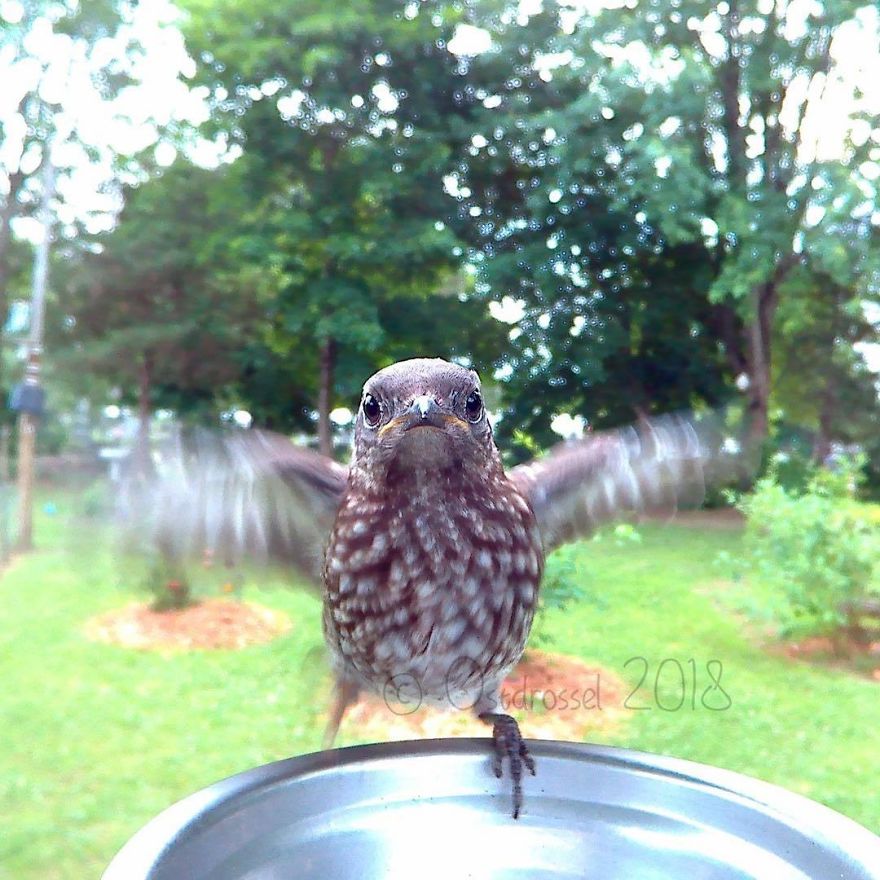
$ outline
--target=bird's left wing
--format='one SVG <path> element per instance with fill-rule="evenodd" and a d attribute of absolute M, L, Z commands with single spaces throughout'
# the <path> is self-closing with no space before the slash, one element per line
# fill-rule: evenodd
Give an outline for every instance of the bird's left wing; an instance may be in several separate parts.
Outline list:
<path fill-rule="evenodd" d="M 315 583 L 319 583 L 323 554 L 347 481 L 348 468 L 327 457 L 294 444 L 281 435 L 261 430 L 236 430 L 223 433 L 203 431 L 186 444 L 179 443 L 163 456 L 158 477 L 127 496 L 127 532 L 137 535 L 139 545 L 160 551 L 166 559 L 181 562 L 211 552 L 218 562 L 236 566 L 247 559 L 293 566 Z"/>
<path fill-rule="evenodd" d="M 689 416 L 672 415 L 644 420 L 636 426 L 590 434 L 584 438 L 559 444 L 543 457 L 512 468 L 507 475 L 530 503 L 536 514 L 546 553 L 564 543 L 588 536 L 603 524 L 634 514 L 670 511 L 702 504 L 708 475 L 717 469 L 717 456 L 699 426 Z"/>

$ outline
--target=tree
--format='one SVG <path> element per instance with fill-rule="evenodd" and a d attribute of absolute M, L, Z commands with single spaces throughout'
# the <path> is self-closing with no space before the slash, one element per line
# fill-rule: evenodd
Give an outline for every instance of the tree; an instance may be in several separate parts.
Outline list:
<path fill-rule="evenodd" d="M 868 299 L 866 292 L 848 288 L 824 274 L 810 274 L 803 265 L 791 273 L 782 288 L 773 343 L 777 353 L 774 364 L 772 403 L 784 420 L 804 427 L 813 434 L 813 459 L 824 464 L 832 450 L 832 442 L 855 443 L 874 449 L 880 416 L 876 375 L 869 371 L 858 345 L 876 338 L 876 329 L 869 319 L 864 307 Z M 876 287 L 872 299 L 876 308 Z"/>
<path fill-rule="evenodd" d="M 368 370 L 357 368 L 359 362 L 372 367 L 384 349 L 386 331 L 380 320 L 386 309 L 407 308 L 409 301 L 427 297 L 454 268 L 451 237 L 433 218 L 422 216 L 416 193 L 403 191 L 389 163 L 389 147 L 369 140 L 352 142 L 328 153 L 308 135 L 295 136 L 297 150 L 288 167 L 274 174 L 275 188 L 263 201 L 251 236 L 265 249 L 261 261 L 277 271 L 276 295 L 270 306 L 270 345 L 278 355 L 304 364 L 303 376 L 317 376 L 318 437 L 322 450 L 330 447 L 329 413 L 340 394 L 347 397 L 354 389 L 337 381 L 336 368 L 343 365 L 342 376 L 363 377 Z M 241 163 L 250 168 L 246 155 Z"/>
<path fill-rule="evenodd" d="M 211 3 L 190 2 L 187 41 L 200 63 L 199 79 L 211 89 L 215 107 L 214 124 L 243 146 L 250 191 L 259 202 L 250 247 L 258 262 L 275 273 L 277 293 L 271 308 L 273 347 L 278 354 L 302 364 L 304 380 L 313 375 L 321 449 L 330 452 L 330 407 L 358 390 L 345 377 L 362 377 L 389 360 L 389 348 L 407 348 L 389 338 L 391 324 L 421 340 L 433 338 L 435 353 L 444 353 L 445 340 L 452 336 L 440 322 L 433 337 L 404 319 L 433 311 L 427 300 L 459 277 L 457 243 L 444 221 L 449 203 L 441 185 L 450 153 L 461 136 L 450 118 L 466 116 L 476 101 L 465 89 L 463 64 L 445 47 L 463 13 L 452 3 L 410 8 L 388 0 L 367 0 L 339 9 L 317 2 L 253 3 L 225 0 Z M 449 319 L 460 339 L 482 335 L 473 310 L 460 309 L 457 296 L 442 300 Z"/>
<path fill-rule="evenodd" d="M 260 315 L 258 279 L 246 288 L 233 246 L 246 206 L 236 168 L 208 171 L 179 162 L 148 183 L 128 191 L 124 208 L 114 231 L 95 237 L 91 250 L 82 254 L 68 291 L 67 352 L 59 352 L 58 360 L 111 377 L 122 386 L 126 398 L 136 399 L 141 421 L 138 458 L 141 468 L 148 468 L 148 425 L 154 404 L 172 406 L 183 413 L 214 402 L 242 373 L 238 355 Z"/>
<path fill-rule="evenodd" d="M 621 161 L 640 119 L 643 98 L 634 91 L 628 103 L 609 105 L 605 60 L 593 53 L 576 56 L 559 20 L 559 9 L 550 7 L 527 21 L 504 13 L 480 21 L 492 34 L 494 50 L 474 59 L 471 73 L 483 97 L 468 149 L 460 154 L 454 174 L 459 205 L 457 230 L 468 240 L 481 294 L 495 303 L 496 313 L 511 323 L 510 344 L 501 373 L 512 416 L 501 430 L 522 429 L 541 444 L 554 439 L 549 425 L 554 412 L 576 412 L 598 426 L 632 421 L 653 411 L 686 408 L 703 401 L 716 405 L 730 389 L 731 369 L 718 345 L 719 311 L 707 298 L 715 271 L 713 256 L 702 241 L 671 242 L 645 221 L 642 206 L 629 197 L 635 182 Z"/>
<path fill-rule="evenodd" d="M 482 293 L 506 303 L 514 353 L 507 384 L 520 423 L 544 440 L 552 411 L 572 408 L 598 423 L 636 416 L 653 402 L 672 407 L 721 402 L 735 377 L 745 380 L 751 435 L 756 442 L 766 438 L 772 381 L 772 344 L 780 335 L 776 313 L 783 293 L 805 306 L 792 279 L 803 268 L 814 280 L 814 295 L 842 288 L 863 300 L 877 277 L 876 192 L 870 160 L 879 139 L 856 78 L 839 71 L 847 42 L 862 37 L 866 58 L 876 57 L 877 32 L 861 3 L 837 2 L 807 9 L 785 3 L 652 3 L 605 10 L 597 18 L 547 6 L 523 28 L 515 15 L 486 16 L 497 52 L 473 64 L 488 71 L 504 57 L 513 68 L 485 89 L 490 105 L 479 120 L 471 149 L 459 159 L 455 178 Z M 837 108 L 838 139 L 829 138 L 820 121 L 831 104 Z"/>
<path fill-rule="evenodd" d="M 640 122 L 620 157 L 620 166 L 634 182 L 626 196 L 633 208 L 641 203 L 645 221 L 671 243 L 705 243 L 713 256 L 717 272 L 709 292 L 712 301 L 731 313 L 724 323 L 722 341 L 733 368 L 746 376 L 752 439 L 759 442 L 767 438 L 775 319 L 790 275 L 804 265 L 816 277 L 826 275 L 833 282 L 821 289 L 857 288 L 876 259 L 876 236 L 853 234 L 853 220 L 876 212 L 876 189 L 864 170 L 878 139 L 856 76 L 844 77 L 840 65 L 853 41 L 861 38 L 866 57 L 876 57 L 878 35 L 863 3 L 839 0 L 808 6 L 793 3 L 738 0 L 670 4 L 652 0 L 633 9 L 604 11 L 595 21 L 585 18 L 574 38 L 584 52 L 594 45 L 613 60 L 604 80 L 611 108 L 631 103 L 635 94 L 641 98 Z"/>
<path fill-rule="evenodd" d="M 83 91 L 90 90 L 97 99 L 108 103 L 130 80 L 126 55 L 136 48 L 133 39 L 120 37 L 119 31 L 132 4 L 124 0 L 97 0 L 88 3 L 39 1 L 6 5 L 0 12 L 0 51 L 4 83 L 8 86 L 6 107 L 0 107 L 0 140 L 4 145 L 0 166 L 0 320 L 5 321 L 8 308 L 8 285 L 14 273 L 14 221 L 34 214 L 42 189 L 39 174 L 51 150 L 62 181 L 61 192 L 73 166 L 96 159 L 96 147 L 83 138 L 69 104 L 72 93 L 81 101 Z M 107 60 L 107 45 L 113 39 L 118 54 Z M 80 219 L 79 206 L 68 206 L 68 213 Z"/>

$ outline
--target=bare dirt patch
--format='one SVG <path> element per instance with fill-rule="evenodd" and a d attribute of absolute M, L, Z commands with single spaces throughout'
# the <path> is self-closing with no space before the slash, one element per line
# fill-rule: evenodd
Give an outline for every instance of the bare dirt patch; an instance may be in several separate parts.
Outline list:
<path fill-rule="evenodd" d="M 86 635 L 93 640 L 141 650 L 166 650 L 171 649 L 190 650 L 237 649 L 270 641 L 290 629 L 290 619 L 280 612 L 253 604 L 222 599 L 210 599 L 181 610 L 155 611 L 145 604 L 140 603 L 102 614 L 88 621 L 85 628 Z"/>
<path fill-rule="evenodd" d="M 880 682 L 880 627 L 875 627 L 872 632 L 860 632 L 856 630 L 842 630 L 835 636 L 815 636 L 792 640 L 782 638 L 777 628 L 769 623 L 758 623 L 725 599 L 725 595 L 738 588 L 731 580 L 718 579 L 703 584 L 695 590 L 698 594 L 707 596 L 720 611 L 738 621 L 745 636 L 757 647 L 771 655 L 785 658 L 791 661 L 832 668 Z"/>
<path fill-rule="evenodd" d="M 745 517 L 738 509 L 730 507 L 684 511 L 677 511 L 673 516 L 646 516 L 648 521 L 667 522 L 672 525 L 676 525 L 702 529 L 735 530 L 743 528 L 745 524 Z"/>
<path fill-rule="evenodd" d="M 780 643 L 775 649 L 794 660 L 841 669 L 868 677 L 874 681 L 880 682 L 880 641 L 867 641 L 844 634 L 835 638 L 815 636 L 798 641 Z"/>
<path fill-rule="evenodd" d="M 567 656 L 529 650 L 502 687 L 502 704 L 497 711 L 507 712 L 517 718 L 524 736 L 529 738 L 582 741 L 613 729 L 622 722 L 624 712 L 623 703 L 630 689 L 610 671 Z M 348 710 L 340 729 L 339 742 L 364 738 L 376 741 L 386 741 L 455 736 L 486 737 L 489 728 L 464 707 L 461 711 L 445 711 L 424 706 L 404 715 L 408 708 L 385 703 L 380 697 L 366 696 Z"/>

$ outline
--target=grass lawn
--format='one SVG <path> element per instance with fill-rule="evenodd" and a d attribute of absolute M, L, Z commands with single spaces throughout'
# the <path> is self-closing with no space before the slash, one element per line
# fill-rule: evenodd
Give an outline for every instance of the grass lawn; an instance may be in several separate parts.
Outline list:
<path fill-rule="evenodd" d="M 234 652 L 158 654 L 90 643 L 81 632 L 88 617 L 141 598 L 98 524 L 79 518 L 81 503 L 64 495 L 54 517 L 40 516 L 35 529 L 40 550 L 17 561 L 0 578 L 0 879 L 13 880 L 97 877 L 123 842 L 148 819 L 174 801 L 218 779 L 262 763 L 318 749 L 330 682 L 321 662 L 320 608 L 317 600 L 276 585 L 247 589 L 246 598 L 287 612 L 295 620 L 292 631 L 270 644 Z M 761 650 L 730 607 L 712 561 L 721 549 L 736 552 L 739 533 L 730 529 L 644 526 L 641 544 L 619 544 L 609 538 L 566 550 L 589 595 L 575 610 L 550 612 L 541 629 L 552 636 L 542 648 L 569 653 L 604 666 L 639 689 L 630 702 L 635 706 L 612 736 L 614 744 L 703 761 L 761 777 L 815 798 L 880 832 L 880 733 L 880 685 L 844 672 L 809 666 Z M 682 695 L 679 667 L 685 675 L 684 706 L 673 712 Z"/>

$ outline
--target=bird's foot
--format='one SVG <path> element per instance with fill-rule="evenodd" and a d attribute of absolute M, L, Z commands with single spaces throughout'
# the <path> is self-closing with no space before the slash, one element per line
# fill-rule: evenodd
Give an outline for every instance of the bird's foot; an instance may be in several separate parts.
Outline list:
<path fill-rule="evenodd" d="M 535 762 L 529 753 L 524 739 L 514 718 L 505 714 L 487 712 L 479 715 L 480 720 L 493 726 L 494 753 L 492 766 L 496 777 L 501 778 L 503 759 L 507 758 L 513 783 L 513 819 L 518 818 L 523 803 L 522 782 L 523 764 L 535 776 Z"/>

